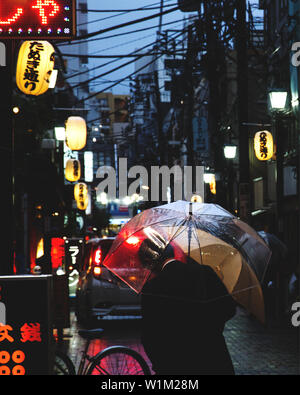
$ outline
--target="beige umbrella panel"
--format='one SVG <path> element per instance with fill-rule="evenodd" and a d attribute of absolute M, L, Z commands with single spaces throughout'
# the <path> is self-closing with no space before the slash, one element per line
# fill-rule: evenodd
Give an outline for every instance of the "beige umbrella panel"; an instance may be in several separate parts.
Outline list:
<path fill-rule="evenodd" d="M 198 263 L 209 266 L 214 270 L 225 286 L 228 292 L 234 299 L 238 303 L 255 316 L 261 322 L 265 322 L 264 307 L 264 301 L 261 286 L 256 276 L 251 268 L 239 252 L 233 247 L 216 237 L 201 230 L 193 229 L 189 238 L 187 228 L 178 231 L 174 238 L 173 238 L 183 251 L 186 256 L 188 256 Z"/>

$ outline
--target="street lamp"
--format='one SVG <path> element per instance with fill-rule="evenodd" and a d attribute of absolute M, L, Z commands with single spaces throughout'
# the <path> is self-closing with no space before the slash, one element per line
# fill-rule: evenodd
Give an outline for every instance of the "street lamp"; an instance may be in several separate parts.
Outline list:
<path fill-rule="evenodd" d="M 213 173 L 204 173 L 204 183 L 210 184 L 215 178 L 215 174 Z"/>
<path fill-rule="evenodd" d="M 226 167 L 226 171 L 228 178 L 228 186 L 226 195 L 227 197 L 227 208 L 230 210 L 234 209 L 234 186 L 235 174 L 233 166 L 233 161 L 236 157 L 237 151 L 237 146 L 233 144 L 226 144 L 224 147 L 224 155 L 226 159 L 228 159 L 227 165 Z"/>
<path fill-rule="evenodd" d="M 284 90 L 280 89 L 276 89 L 269 92 L 269 96 L 271 108 L 273 115 L 275 129 L 276 141 L 276 170 L 277 178 L 276 182 L 277 196 L 277 214 L 278 234 L 281 234 L 283 229 L 283 214 L 282 210 L 283 202 L 283 169 L 284 165 L 283 163 L 284 155 L 283 151 L 284 139 L 282 131 L 283 127 L 283 114 L 287 109 L 287 102 L 288 92 Z"/>
<path fill-rule="evenodd" d="M 56 127 L 54 128 L 55 134 L 55 136 L 56 140 L 61 141 L 65 141 L 65 128 L 63 127 Z"/>
<path fill-rule="evenodd" d="M 288 94 L 287 91 L 281 90 L 273 90 L 269 92 L 269 98 L 272 111 L 273 110 L 278 111 L 286 109 L 287 99 Z"/>
<path fill-rule="evenodd" d="M 224 155 L 226 159 L 234 159 L 236 156 L 237 146 L 230 144 L 228 144 L 224 146 Z"/>

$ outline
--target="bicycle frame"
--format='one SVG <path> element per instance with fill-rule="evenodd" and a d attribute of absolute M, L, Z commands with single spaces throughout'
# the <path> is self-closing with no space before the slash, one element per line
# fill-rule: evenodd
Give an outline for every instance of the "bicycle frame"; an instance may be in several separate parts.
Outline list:
<path fill-rule="evenodd" d="M 83 352 L 82 350 L 82 354 L 80 362 L 77 373 L 77 375 L 86 375 L 86 373 L 88 370 L 90 366 L 98 356 L 99 354 L 94 355 L 96 356 L 90 356 L 88 353 L 88 351 L 91 340 L 87 340 L 86 343 L 84 350 Z M 103 369 L 101 368 L 102 373 L 107 374 L 107 372 Z M 88 363 L 85 362 L 88 361 Z"/>
<path fill-rule="evenodd" d="M 87 340 L 85 346 L 84 351 L 82 351 L 82 354 L 80 362 L 77 373 L 77 375 L 85 375 L 86 372 L 89 366 L 93 359 L 93 357 L 91 357 L 88 355 L 88 351 L 90 343 L 90 340 Z M 86 361 L 90 362 L 86 364 Z"/>

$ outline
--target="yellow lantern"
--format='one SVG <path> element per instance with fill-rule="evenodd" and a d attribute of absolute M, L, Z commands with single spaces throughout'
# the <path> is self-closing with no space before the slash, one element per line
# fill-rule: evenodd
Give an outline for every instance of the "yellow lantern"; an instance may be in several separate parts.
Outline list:
<path fill-rule="evenodd" d="M 77 208 L 80 210 L 86 210 L 88 205 L 89 200 L 88 197 L 89 196 L 87 196 L 82 199 L 77 200 Z"/>
<path fill-rule="evenodd" d="M 210 186 L 210 192 L 214 195 L 216 195 L 216 182 L 215 175 L 213 175 L 211 179 L 209 184 Z"/>
<path fill-rule="evenodd" d="M 54 68 L 54 48 L 48 41 L 36 41 L 26 41 L 21 45 L 18 56 L 16 72 L 16 83 L 19 89 L 25 94 L 37 96 L 45 93 L 48 89 L 50 81 L 50 77 Z"/>
<path fill-rule="evenodd" d="M 254 148 L 256 156 L 260 161 L 266 161 L 272 158 L 274 150 L 273 145 L 273 138 L 272 134 L 268 131 L 260 131 L 255 134 L 254 141 Z"/>
<path fill-rule="evenodd" d="M 80 150 L 85 147 L 86 143 L 87 135 L 87 129 L 85 120 L 81 117 L 76 116 L 72 116 L 67 119 L 66 124 L 65 130 L 66 142 L 67 146 L 72 150 Z"/>
<path fill-rule="evenodd" d="M 75 159 L 68 159 L 66 163 L 65 176 L 66 180 L 71 181 L 69 182 L 74 182 L 79 180 L 81 176 L 81 168 L 80 161 Z"/>
<path fill-rule="evenodd" d="M 74 197 L 77 202 L 79 199 L 83 199 L 83 198 L 88 196 L 88 188 L 86 184 L 84 183 L 76 183 L 74 187 Z"/>

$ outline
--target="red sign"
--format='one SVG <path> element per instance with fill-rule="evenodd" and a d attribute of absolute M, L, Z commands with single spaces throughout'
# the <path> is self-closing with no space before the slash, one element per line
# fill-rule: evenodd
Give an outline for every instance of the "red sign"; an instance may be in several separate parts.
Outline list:
<path fill-rule="evenodd" d="M 63 265 L 63 259 L 65 255 L 65 242 L 63 238 L 51 238 L 51 255 L 52 269 L 58 269 L 58 267 L 62 267 Z"/>
<path fill-rule="evenodd" d="M 0 5 L 0 38 L 23 38 L 35 39 L 56 38 L 71 38 L 75 36 L 75 0 L 1 0 Z"/>
<path fill-rule="evenodd" d="M 38 375 L 51 374 L 53 366 L 53 331 L 52 310 L 51 306 L 53 299 L 52 286 L 52 276 L 45 275 L 37 276 L 25 275 L 27 276 L 0 276 L 0 296 L 1 304 L 5 307 L 0 317 L 0 375 Z"/>

